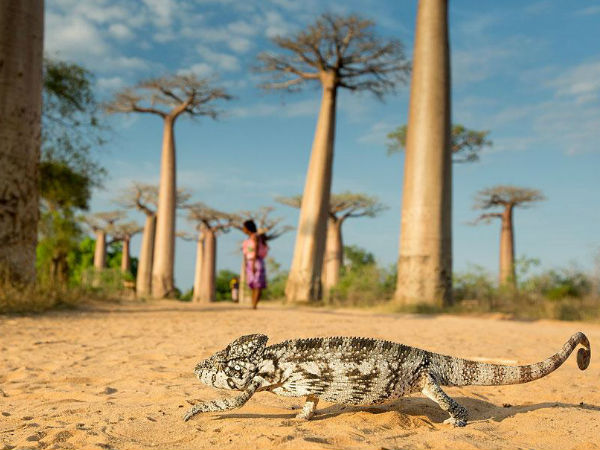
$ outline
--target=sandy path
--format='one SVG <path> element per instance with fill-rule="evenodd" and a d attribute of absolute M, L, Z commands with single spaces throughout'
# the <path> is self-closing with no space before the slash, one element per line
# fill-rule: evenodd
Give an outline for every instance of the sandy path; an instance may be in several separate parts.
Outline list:
<path fill-rule="evenodd" d="M 127 449 L 150 448 L 172 449 L 205 448 L 485 448 L 587 449 L 600 447 L 600 325 L 559 322 L 520 322 L 476 318 L 395 315 L 285 308 L 275 305 L 253 312 L 229 304 L 206 307 L 169 302 L 148 305 L 104 306 L 88 311 L 50 313 L 36 317 L 0 317 L 0 448 L 105 448 Z M 258 393 L 241 409 L 228 413 L 201 415 L 186 424 L 181 419 L 189 399 L 212 399 L 222 394 L 196 382 L 192 372 L 194 364 L 240 335 L 255 332 L 267 333 L 273 343 L 290 338 L 323 335 L 359 335 L 387 339 L 456 356 L 497 358 L 522 363 L 537 361 L 557 351 L 569 336 L 577 330 L 585 331 L 593 345 L 592 363 L 586 372 L 578 371 L 574 355 L 557 372 L 530 385 L 447 389 L 449 393 L 470 410 L 472 422 L 464 429 L 455 429 L 442 423 L 447 416 L 433 403 L 418 395 L 376 408 L 347 408 L 323 403 L 315 420 L 308 422 L 295 421 L 293 408 L 302 404 L 303 400 L 278 397 L 268 393 Z"/>

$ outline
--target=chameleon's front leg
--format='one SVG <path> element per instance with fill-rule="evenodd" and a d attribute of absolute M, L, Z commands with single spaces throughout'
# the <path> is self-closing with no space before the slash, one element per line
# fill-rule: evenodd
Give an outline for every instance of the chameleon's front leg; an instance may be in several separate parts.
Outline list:
<path fill-rule="evenodd" d="M 310 420 L 314 414 L 319 400 L 319 398 L 313 395 L 309 395 L 306 397 L 306 401 L 300 413 L 296 415 L 296 418 L 301 419 Z"/>
<path fill-rule="evenodd" d="M 252 382 L 240 396 L 232 398 L 228 398 L 199 403 L 193 406 L 184 416 L 184 421 L 187 421 L 195 415 L 204 412 L 214 412 L 235 409 L 244 405 L 253 395 L 261 384 L 261 380 L 256 380 Z"/>
<path fill-rule="evenodd" d="M 440 386 L 430 374 L 424 374 L 422 381 L 422 393 L 429 398 L 438 404 L 439 406 L 450 414 L 450 418 L 443 422 L 457 427 L 463 427 L 466 425 L 468 416 L 468 411 L 445 393 Z"/>

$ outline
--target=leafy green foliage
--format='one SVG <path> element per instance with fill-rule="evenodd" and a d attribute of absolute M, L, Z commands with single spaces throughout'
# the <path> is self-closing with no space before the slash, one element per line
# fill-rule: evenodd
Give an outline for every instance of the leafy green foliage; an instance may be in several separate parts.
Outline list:
<path fill-rule="evenodd" d="M 80 175 L 89 179 L 92 186 L 99 186 L 106 171 L 92 158 L 92 152 L 104 143 L 104 136 L 109 128 L 101 121 L 100 110 L 93 91 L 93 75 L 83 67 L 76 64 L 45 58 L 44 63 L 42 126 L 42 162 L 52 162 L 61 163 Z"/>
<path fill-rule="evenodd" d="M 345 305 L 364 306 L 376 304 L 392 297 L 395 285 L 396 271 L 394 267 L 388 268 L 382 268 L 377 265 L 373 254 L 357 246 L 344 246 L 345 264 L 342 270 L 339 282 L 326 296 L 329 303 Z"/>
<path fill-rule="evenodd" d="M 482 131 L 470 130 L 460 124 L 456 124 L 452 126 L 451 135 L 453 162 L 458 163 L 471 162 L 475 162 L 479 160 L 479 154 L 484 148 L 492 145 L 492 142 L 488 139 L 489 131 Z M 391 131 L 387 136 L 388 142 L 387 146 L 389 155 L 399 152 L 406 148 L 407 132 L 408 130 L 407 125 L 402 125 Z"/>

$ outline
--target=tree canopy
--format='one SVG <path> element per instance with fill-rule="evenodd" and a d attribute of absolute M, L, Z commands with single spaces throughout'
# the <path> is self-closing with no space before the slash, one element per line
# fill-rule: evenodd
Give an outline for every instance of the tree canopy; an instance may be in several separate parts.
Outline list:
<path fill-rule="evenodd" d="M 332 194 L 330 197 L 329 216 L 342 221 L 347 218 L 354 217 L 374 217 L 383 211 L 388 207 L 380 202 L 376 196 L 369 196 L 365 194 L 346 191 L 339 194 Z M 296 208 L 301 208 L 302 196 L 300 195 L 286 197 L 280 197 L 276 198 L 277 202 Z"/>
<path fill-rule="evenodd" d="M 497 208 L 527 207 L 534 203 L 545 200 L 545 197 L 541 191 L 534 189 L 508 185 L 498 185 L 493 187 L 482 189 L 476 194 L 473 209 L 486 210 Z M 502 212 L 492 212 L 481 214 L 476 221 L 488 221 L 493 218 L 502 218 Z"/>
<path fill-rule="evenodd" d="M 211 79 L 199 78 L 194 75 L 173 75 L 158 78 L 154 78 L 141 81 L 133 88 L 127 88 L 115 94 L 113 100 L 104 104 L 105 111 L 110 114 L 117 113 L 131 113 L 131 112 L 156 114 L 164 118 L 170 117 L 175 118 L 182 114 L 193 117 L 198 116 L 208 116 L 216 120 L 220 112 L 213 104 L 216 100 L 229 100 L 233 98 L 226 92 L 224 88 L 211 86 Z"/>
<path fill-rule="evenodd" d="M 93 75 L 82 66 L 49 58 L 44 59 L 42 125 L 42 152 L 41 159 L 43 163 L 56 163 L 62 167 L 68 167 L 72 172 L 89 178 L 91 186 L 99 186 L 106 172 L 93 157 L 92 152 L 105 143 L 104 137 L 109 130 L 99 114 L 100 110 L 93 88 Z"/>
<path fill-rule="evenodd" d="M 479 160 L 479 154 L 484 148 L 492 145 L 492 141 L 488 139 L 489 131 L 482 131 L 470 130 L 460 124 L 454 124 L 451 131 L 453 162 L 456 163 L 475 162 Z M 405 149 L 406 145 L 407 131 L 407 125 L 401 125 L 387 135 L 388 142 L 387 145 L 387 151 L 389 155 L 399 152 Z"/>
<path fill-rule="evenodd" d="M 380 98 L 386 93 L 394 89 L 398 82 L 405 82 L 411 67 L 405 56 L 403 46 L 399 40 L 380 38 L 374 31 L 374 23 L 357 15 L 340 15 L 325 12 L 314 23 L 289 37 L 279 36 L 271 39 L 283 52 L 263 52 L 258 55 L 259 63 L 257 71 L 268 75 L 269 80 L 264 83 L 263 87 L 269 89 L 277 89 L 298 90 L 307 80 L 322 80 L 325 74 L 333 75 L 334 86 L 356 91 L 368 91 Z"/>

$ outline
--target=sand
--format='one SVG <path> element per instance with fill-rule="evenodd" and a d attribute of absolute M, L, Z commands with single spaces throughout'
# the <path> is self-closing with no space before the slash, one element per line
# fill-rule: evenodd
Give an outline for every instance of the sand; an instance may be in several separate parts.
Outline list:
<path fill-rule="evenodd" d="M 226 448 L 236 449 L 361 448 L 379 449 L 412 448 L 477 448 L 600 449 L 600 361 L 597 350 L 587 371 L 578 370 L 574 355 L 552 375 L 524 386 L 447 388 L 447 392 L 470 410 L 470 423 L 464 428 L 454 428 L 441 422 L 448 417 L 439 407 L 419 394 L 377 407 L 347 407 L 322 403 L 314 420 L 303 422 L 293 418 L 304 399 L 284 398 L 268 393 L 258 393 L 240 410 L 200 415 L 188 422 L 181 421 L 190 399 L 212 399 L 233 394 L 229 391 L 217 391 L 200 384 L 191 373 L 196 362 L 222 348 L 239 335 L 257 332 L 268 334 L 272 344 L 288 338 L 339 335 L 356 335 L 387 339 L 455 356 L 495 359 L 519 364 L 541 360 L 558 350 L 572 333 L 581 330 L 590 338 L 593 350 L 600 348 L 600 326 L 596 324 L 546 321 L 522 322 L 488 318 L 376 314 L 360 311 L 336 311 L 265 304 L 256 312 L 231 304 L 203 306 L 161 301 L 153 304 L 99 305 L 82 310 L 49 313 L 26 317 L 0 317 L 0 448 L 173 449 Z"/>

